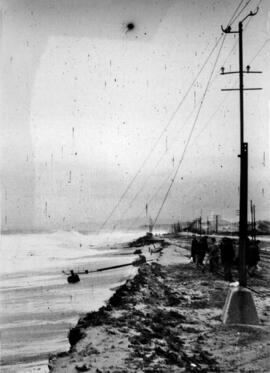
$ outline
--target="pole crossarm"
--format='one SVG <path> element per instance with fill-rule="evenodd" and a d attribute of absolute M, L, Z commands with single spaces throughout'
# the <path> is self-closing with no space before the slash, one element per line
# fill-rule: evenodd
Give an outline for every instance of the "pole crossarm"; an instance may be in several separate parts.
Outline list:
<path fill-rule="evenodd" d="M 237 31 L 231 31 L 231 26 L 228 26 L 224 29 L 222 25 L 221 24 L 221 28 L 224 33 L 240 33 Z"/>
<path fill-rule="evenodd" d="M 225 89 L 221 89 L 221 91 L 238 91 L 241 89 L 239 88 L 223 88 Z M 247 91 L 246 90 L 248 91 L 253 90 L 251 91 L 256 90 L 262 90 L 262 88 L 242 88 L 243 91 Z"/>
<path fill-rule="evenodd" d="M 258 12 L 259 11 L 259 7 L 257 7 L 255 11 L 252 12 L 251 10 L 250 13 L 245 17 L 244 18 L 241 22 L 242 24 L 248 17 L 253 16 L 255 16 Z"/>
<path fill-rule="evenodd" d="M 238 23 L 243 23 L 248 17 L 255 16 L 258 12 L 259 11 L 259 7 L 257 7 L 255 11 L 249 11 L 251 12 Z M 229 24 L 225 29 L 221 24 L 221 28 L 224 33 L 239 33 L 239 29 L 238 31 L 233 31 L 232 32 L 231 27 Z"/>
<path fill-rule="evenodd" d="M 234 71 L 226 72 L 224 71 L 219 74 L 221 75 L 235 74 L 239 74 L 239 71 Z M 252 74 L 250 73 L 254 73 L 258 74 L 263 72 L 261 71 L 252 71 L 246 70 L 248 71 L 243 71 L 243 73 Z"/>

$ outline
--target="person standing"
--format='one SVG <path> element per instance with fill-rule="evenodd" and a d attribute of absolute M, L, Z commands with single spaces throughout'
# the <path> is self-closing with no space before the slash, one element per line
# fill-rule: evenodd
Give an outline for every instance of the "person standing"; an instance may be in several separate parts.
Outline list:
<path fill-rule="evenodd" d="M 197 266 L 203 266 L 204 256 L 205 258 L 206 253 L 208 250 L 207 237 L 201 237 L 198 244 L 197 253 L 197 257 L 196 262 Z"/>
<path fill-rule="evenodd" d="M 209 268 L 210 272 L 214 273 L 217 272 L 219 265 L 219 249 L 216 243 L 216 239 L 213 237 L 212 239 L 211 237 L 211 242 L 209 250 Z"/>
<path fill-rule="evenodd" d="M 253 241 L 248 240 L 247 243 L 247 249 L 246 262 L 248 270 L 248 274 L 253 277 L 258 263 L 260 259 L 259 250 L 259 244 L 258 246 L 259 241 L 251 240 Z"/>
<path fill-rule="evenodd" d="M 220 246 L 221 254 L 221 260 L 224 270 L 224 280 L 227 281 L 231 282 L 233 281 L 232 272 L 232 267 L 234 259 L 234 252 L 233 243 L 231 239 L 226 237 L 224 237 L 221 242 Z"/>
<path fill-rule="evenodd" d="M 193 237 L 191 245 L 191 256 L 193 263 L 196 263 L 196 259 L 198 248 L 198 243 L 197 239 L 195 235 L 193 235 Z"/>

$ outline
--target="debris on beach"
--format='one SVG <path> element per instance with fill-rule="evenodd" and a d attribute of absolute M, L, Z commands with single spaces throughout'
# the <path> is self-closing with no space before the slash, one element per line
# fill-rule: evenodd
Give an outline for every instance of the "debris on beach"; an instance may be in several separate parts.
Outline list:
<path fill-rule="evenodd" d="M 70 274 L 67 278 L 68 283 L 72 283 L 72 284 L 76 283 L 80 281 L 80 279 L 79 275 L 72 270 L 71 270 Z"/>
<path fill-rule="evenodd" d="M 162 239 L 156 238 L 153 236 L 146 235 L 139 238 L 134 241 L 131 242 L 127 245 L 130 247 L 140 247 L 145 246 L 150 244 L 159 243 L 162 245 L 164 242 L 164 240 Z"/>
<path fill-rule="evenodd" d="M 138 255 L 138 254 L 142 254 L 142 250 L 140 249 L 136 249 L 133 253 L 133 254 Z"/>

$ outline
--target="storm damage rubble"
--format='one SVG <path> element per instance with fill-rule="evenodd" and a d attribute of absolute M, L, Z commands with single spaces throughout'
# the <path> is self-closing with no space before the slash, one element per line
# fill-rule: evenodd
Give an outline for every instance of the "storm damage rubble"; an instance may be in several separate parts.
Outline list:
<path fill-rule="evenodd" d="M 255 335 L 253 330 L 243 329 L 235 329 L 226 327 L 220 322 L 222 310 L 228 289 L 228 284 L 209 273 L 203 273 L 195 268 L 193 264 L 174 264 L 166 266 L 155 263 L 142 265 L 133 280 L 129 280 L 115 292 L 106 305 L 97 312 L 92 312 L 81 318 L 76 326 L 69 332 L 70 351 L 50 358 L 49 363 L 50 372 L 86 372 L 107 373 L 142 372 L 150 373 L 181 372 L 207 373 L 214 372 L 232 372 L 233 367 L 245 360 L 235 358 L 237 351 L 245 350 L 244 340 L 258 339 L 258 342 L 253 353 L 267 356 L 269 337 L 269 328 Z M 229 346 L 225 347 L 227 339 Z M 241 338 L 241 345 L 237 345 Z M 261 372 L 268 371 L 255 369 Z"/>

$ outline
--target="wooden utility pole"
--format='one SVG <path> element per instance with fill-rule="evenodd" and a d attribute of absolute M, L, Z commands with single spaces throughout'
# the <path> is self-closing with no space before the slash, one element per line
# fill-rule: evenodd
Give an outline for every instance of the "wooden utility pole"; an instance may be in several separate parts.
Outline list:
<path fill-rule="evenodd" d="M 256 240 L 256 207 L 257 206 L 253 205 L 253 222 L 254 226 L 253 224 L 254 228 L 254 240 Z"/>
<path fill-rule="evenodd" d="M 254 12 L 250 12 L 238 25 L 238 31 L 231 31 L 231 27 L 229 26 L 224 30 L 222 26 L 223 33 L 239 33 L 239 71 L 231 72 L 226 72 L 222 66 L 221 70 L 221 74 L 239 74 L 239 88 L 223 89 L 221 91 L 239 91 L 240 107 L 240 183 L 240 210 L 239 233 L 239 282 L 240 286 L 246 287 L 247 283 L 246 266 L 246 256 L 247 234 L 247 223 L 248 201 L 248 143 L 244 142 L 244 90 L 257 90 L 262 88 L 244 88 L 243 79 L 243 73 L 262 73 L 258 71 L 250 71 L 250 66 L 246 66 L 246 71 L 243 70 L 243 41 L 242 37 L 243 31 L 243 23 L 248 17 L 257 15 L 258 9 Z"/>
<path fill-rule="evenodd" d="M 224 30 L 222 26 L 223 33 L 239 33 L 239 71 L 231 72 L 224 72 L 224 68 L 220 69 L 222 74 L 239 74 L 239 89 L 223 89 L 226 90 L 239 90 L 240 96 L 240 211 L 239 234 L 239 239 L 240 243 L 239 250 L 239 286 L 229 290 L 223 311 L 222 318 L 224 324 L 244 324 L 257 325 L 259 324 L 259 320 L 255 305 L 252 296 L 251 291 L 246 288 L 247 283 L 246 264 L 247 227 L 248 195 L 248 144 L 244 140 L 244 100 L 243 96 L 244 90 L 255 90 L 261 88 L 244 88 L 243 79 L 243 73 L 258 73 L 254 71 L 250 71 L 250 66 L 246 66 L 246 71 L 243 70 L 243 44 L 242 39 L 243 27 L 243 23 L 248 17 L 257 15 L 258 9 L 254 12 L 250 12 L 238 25 L 238 31 L 231 31 L 231 27 L 229 26 Z"/>

